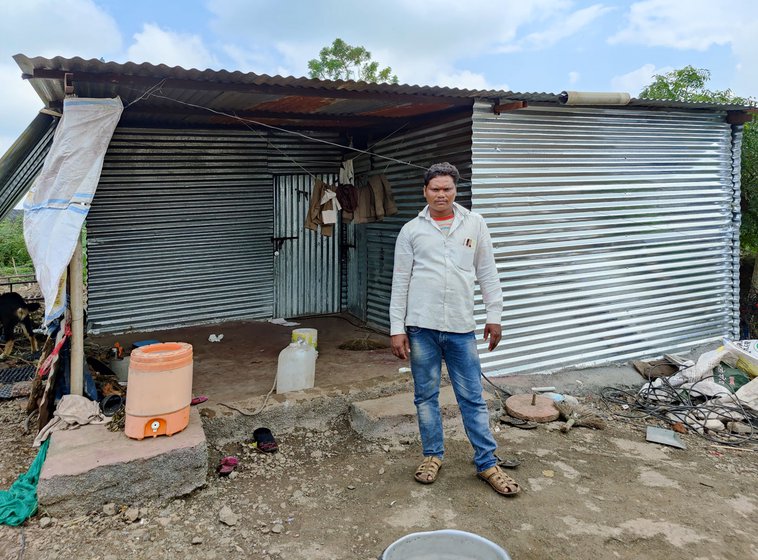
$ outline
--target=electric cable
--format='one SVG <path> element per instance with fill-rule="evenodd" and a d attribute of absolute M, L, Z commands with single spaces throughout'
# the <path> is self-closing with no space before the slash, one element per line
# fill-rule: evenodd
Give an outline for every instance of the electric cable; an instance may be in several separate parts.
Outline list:
<path fill-rule="evenodd" d="M 497 397 L 500 401 L 504 411 L 505 407 L 504 400 L 512 396 L 512 393 L 495 384 L 493 381 L 482 372 L 481 373 L 482 378 L 488 383 L 495 389 L 495 393 Z"/>
<path fill-rule="evenodd" d="M 730 395 L 732 403 L 715 402 L 703 392 L 697 390 L 697 385 L 709 378 L 705 378 L 693 383 L 686 389 L 672 387 L 667 378 L 661 377 L 661 386 L 647 388 L 641 391 L 633 391 L 615 387 L 604 387 L 600 392 L 601 401 L 612 416 L 627 421 L 654 419 L 669 425 L 682 424 L 687 430 L 708 441 L 729 446 L 739 446 L 749 444 L 758 444 L 758 413 L 746 407 L 736 395 Z M 742 434 L 737 434 L 726 431 L 716 431 L 708 428 L 708 420 L 718 420 L 722 422 L 742 422 L 750 427 L 750 432 Z M 628 407 L 620 412 L 616 407 Z"/>

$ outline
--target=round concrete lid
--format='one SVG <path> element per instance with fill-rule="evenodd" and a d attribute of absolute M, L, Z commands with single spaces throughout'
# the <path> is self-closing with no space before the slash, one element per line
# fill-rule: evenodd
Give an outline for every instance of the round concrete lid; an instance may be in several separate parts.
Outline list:
<path fill-rule="evenodd" d="M 511 416 L 525 420 L 537 422 L 550 422 L 559 419 L 559 413 L 553 404 L 553 399 L 544 396 L 528 394 L 521 394 L 509 397 L 505 402 L 505 408 Z"/>

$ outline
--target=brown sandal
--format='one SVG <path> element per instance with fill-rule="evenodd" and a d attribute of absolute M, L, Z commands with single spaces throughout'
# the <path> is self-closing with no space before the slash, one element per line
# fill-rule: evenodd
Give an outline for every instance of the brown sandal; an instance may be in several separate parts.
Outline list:
<path fill-rule="evenodd" d="M 496 465 L 477 474 L 478 477 L 486 482 L 497 492 L 502 495 L 511 496 L 518 494 L 520 492 L 520 488 L 517 482 L 503 471 L 500 467 Z"/>
<path fill-rule="evenodd" d="M 415 480 L 423 484 L 430 484 L 436 481 L 442 462 L 437 456 L 427 456 L 420 465 L 414 475 Z"/>

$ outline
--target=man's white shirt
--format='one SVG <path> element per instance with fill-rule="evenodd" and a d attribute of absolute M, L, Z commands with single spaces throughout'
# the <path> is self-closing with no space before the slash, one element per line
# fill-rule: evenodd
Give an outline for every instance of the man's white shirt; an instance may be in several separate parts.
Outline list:
<path fill-rule="evenodd" d="M 474 311 L 475 280 L 479 282 L 487 315 L 486 322 L 500 325 L 503 307 L 502 294 L 490 237 L 485 221 L 481 216 L 453 203 L 454 220 L 448 235 L 444 234 L 431 216 L 427 205 L 415 218 L 404 225 L 396 240 L 390 311 L 391 335 L 404 334 L 406 326 L 414 326 L 448 332 L 464 333 L 475 330 Z"/>

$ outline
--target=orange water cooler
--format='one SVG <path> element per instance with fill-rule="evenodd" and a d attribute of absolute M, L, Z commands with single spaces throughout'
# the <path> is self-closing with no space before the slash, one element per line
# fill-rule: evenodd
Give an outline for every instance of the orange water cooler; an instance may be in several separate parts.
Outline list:
<path fill-rule="evenodd" d="M 177 342 L 151 344 L 132 351 L 129 366 L 127 396 L 125 410 L 125 433 L 128 437 L 140 440 L 146 437 L 155 437 L 159 435 L 171 435 L 185 429 L 189 423 L 190 405 L 192 397 L 193 351 L 191 344 Z"/>

